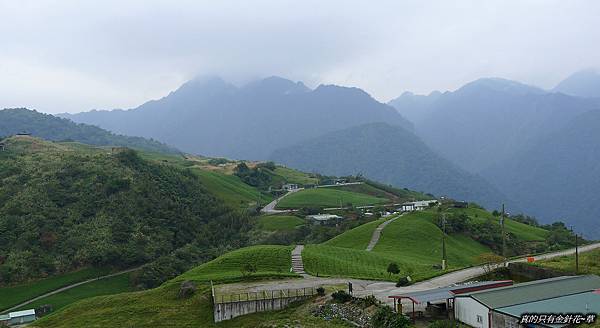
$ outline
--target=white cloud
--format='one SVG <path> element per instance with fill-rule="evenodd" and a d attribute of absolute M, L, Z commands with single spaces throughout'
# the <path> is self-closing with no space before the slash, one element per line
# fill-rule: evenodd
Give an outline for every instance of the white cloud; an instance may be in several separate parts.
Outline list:
<path fill-rule="evenodd" d="M 483 76 L 500 76 L 548 87 L 575 70 L 600 65 L 600 23 L 597 17 L 600 12 L 600 3 L 595 1 L 379 1 L 180 1 L 0 1 L 0 107 L 15 106 L 35 107 L 45 112 L 80 111 L 95 108 L 133 107 L 149 99 L 161 97 L 195 74 L 219 75 L 236 82 L 269 75 L 278 75 L 315 84 L 323 82 L 359 86 L 383 101 L 408 90 L 425 93 L 435 89 L 453 89 L 470 80 Z"/>

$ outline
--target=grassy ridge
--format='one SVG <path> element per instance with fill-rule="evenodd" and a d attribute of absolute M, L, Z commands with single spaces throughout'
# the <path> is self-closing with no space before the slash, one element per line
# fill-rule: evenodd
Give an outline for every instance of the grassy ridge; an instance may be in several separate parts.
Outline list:
<path fill-rule="evenodd" d="M 297 192 L 286 197 L 278 203 L 277 208 L 287 209 L 288 208 L 315 207 L 338 207 L 350 203 L 355 206 L 359 206 L 381 204 L 389 202 L 387 198 L 376 197 L 364 194 L 334 189 L 335 188 L 316 188 L 312 189 L 308 189 Z"/>
<path fill-rule="evenodd" d="M 263 230 L 270 231 L 287 231 L 292 230 L 301 225 L 305 223 L 305 221 L 299 217 L 288 215 L 269 215 L 267 216 L 261 216 L 258 220 L 258 227 Z"/>
<path fill-rule="evenodd" d="M 441 263 L 442 256 L 441 247 L 442 232 L 432 221 L 436 213 L 428 212 L 415 212 L 401 217 L 386 226 L 378 243 L 371 253 L 364 250 L 372 235 L 373 231 L 384 219 L 372 222 L 353 229 L 321 245 L 307 245 L 303 253 L 305 268 L 309 273 L 331 276 L 348 276 L 356 278 L 383 280 L 396 280 L 398 276 L 389 276 L 386 270 L 389 263 L 394 262 L 400 266 L 401 275 L 411 274 L 414 279 L 421 280 L 437 275 L 442 271 L 433 269 L 432 265 Z M 477 255 L 491 251 L 488 248 L 461 234 L 455 234 L 446 236 L 446 244 L 449 269 L 455 269 L 475 264 Z"/>
<path fill-rule="evenodd" d="M 277 166 L 273 173 L 282 177 L 289 183 L 294 183 L 303 185 L 310 184 L 318 184 L 319 180 L 316 178 L 310 176 L 309 174 L 292 169 L 282 166 Z"/>
<path fill-rule="evenodd" d="M 291 252 L 294 246 L 257 245 L 240 249 L 228 253 L 214 260 L 190 270 L 174 279 L 173 282 L 177 282 L 185 280 L 200 281 L 233 281 L 241 277 L 241 268 L 244 263 L 254 263 L 258 271 L 251 276 L 256 277 L 297 277 L 295 273 L 290 273 L 291 261 Z"/>
<path fill-rule="evenodd" d="M 245 207 L 252 203 L 256 203 L 260 199 L 261 203 L 269 203 L 273 198 L 269 195 L 263 194 L 256 189 L 244 183 L 236 175 L 228 175 L 220 173 L 198 169 L 194 169 L 193 172 L 197 174 L 202 182 L 211 193 L 229 205 L 236 208 Z"/>
<path fill-rule="evenodd" d="M 380 224 L 391 218 L 381 218 L 381 219 L 361 225 L 335 237 L 323 243 L 324 245 L 355 249 L 362 250 L 366 249 L 374 231 Z"/>
<path fill-rule="evenodd" d="M 0 310 L 5 309 L 41 295 L 71 284 L 98 277 L 110 273 L 109 269 L 86 268 L 81 270 L 61 275 L 48 278 L 27 284 L 11 287 L 6 287 L 0 288 Z"/>
<path fill-rule="evenodd" d="M 518 238 L 525 241 L 544 241 L 550 232 L 541 228 L 532 226 L 519 222 L 513 220 L 507 219 L 505 223 L 506 231 L 513 234 Z M 500 218 L 494 216 L 490 213 L 482 209 L 474 208 L 459 209 L 455 208 L 456 209 L 449 209 L 449 212 L 459 214 L 463 213 L 467 215 L 476 222 L 483 222 L 487 220 L 491 220 L 495 223 L 499 225 Z"/>

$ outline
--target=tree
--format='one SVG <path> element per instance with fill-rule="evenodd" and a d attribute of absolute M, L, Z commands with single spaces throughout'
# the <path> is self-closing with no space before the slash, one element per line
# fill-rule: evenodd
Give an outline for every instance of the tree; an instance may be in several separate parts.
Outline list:
<path fill-rule="evenodd" d="M 504 262 L 505 258 L 499 255 L 492 253 L 481 253 L 476 259 L 477 263 L 481 265 L 484 271 L 485 276 L 490 277 L 494 270 L 498 268 L 500 264 Z"/>
<path fill-rule="evenodd" d="M 401 271 L 396 263 L 390 263 L 387 268 L 387 271 L 391 277 L 391 274 L 397 274 Z"/>

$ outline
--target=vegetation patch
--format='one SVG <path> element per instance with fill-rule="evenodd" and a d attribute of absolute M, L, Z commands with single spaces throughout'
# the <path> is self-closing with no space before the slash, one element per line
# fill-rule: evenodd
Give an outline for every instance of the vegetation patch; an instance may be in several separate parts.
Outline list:
<path fill-rule="evenodd" d="M 306 223 L 304 220 L 296 216 L 286 215 L 269 215 L 267 216 L 262 216 L 258 219 L 257 223 L 259 228 L 263 230 L 270 231 L 287 231 L 292 230 Z"/>
<path fill-rule="evenodd" d="M 353 206 L 360 206 L 380 204 L 384 204 L 389 202 L 388 198 L 383 198 L 354 192 L 339 190 L 332 188 L 314 188 L 300 191 L 292 194 L 284 198 L 277 204 L 277 208 L 284 209 L 293 209 L 307 207 L 336 207 L 352 205 Z"/>
<path fill-rule="evenodd" d="M 198 175 L 202 183 L 210 192 L 233 208 L 248 208 L 251 204 L 255 204 L 258 202 L 265 204 L 271 202 L 273 198 L 271 195 L 264 193 L 253 187 L 245 183 L 236 175 L 229 175 L 213 171 L 209 171 L 196 168 L 192 171 Z"/>
<path fill-rule="evenodd" d="M 377 220 L 361 225 L 335 237 L 325 242 L 324 245 L 355 249 L 360 250 L 365 250 L 368 245 L 375 230 L 379 225 L 387 220 L 392 219 L 388 217 L 389 218 L 381 218 Z"/>

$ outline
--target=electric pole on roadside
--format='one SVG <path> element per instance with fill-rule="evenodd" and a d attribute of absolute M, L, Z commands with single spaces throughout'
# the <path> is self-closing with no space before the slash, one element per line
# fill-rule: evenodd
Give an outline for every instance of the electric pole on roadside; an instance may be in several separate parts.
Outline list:
<path fill-rule="evenodd" d="M 505 223 L 505 206 L 503 203 L 502 206 L 501 218 L 500 225 L 501 223 L 502 242 L 502 255 L 506 260 L 507 255 L 506 254 L 506 242 Z"/>
<path fill-rule="evenodd" d="M 443 214 L 442 215 L 442 228 L 443 232 L 442 237 L 442 270 L 446 270 L 447 264 L 446 244 L 445 242 L 446 236 L 446 217 L 445 213 Z"/>
<path fill-rule="evenodd" d="M 579 260 L 578 243 L 578 235 L 576 231 L 575 234 L 575 261 L 576 267 L 575 272 L 577 276 L 579 273 Z"/>
<path fill-rule="evenodd" d="M 575 238 L 575 274 L 578 275 L 579 273 L 579 259 L 578 242 L 579 244 L 578 238 L 578 234 L 573 230 L 573 226 L 571 224 L 570 229 L 573 234 L 574 232 Z"/>

